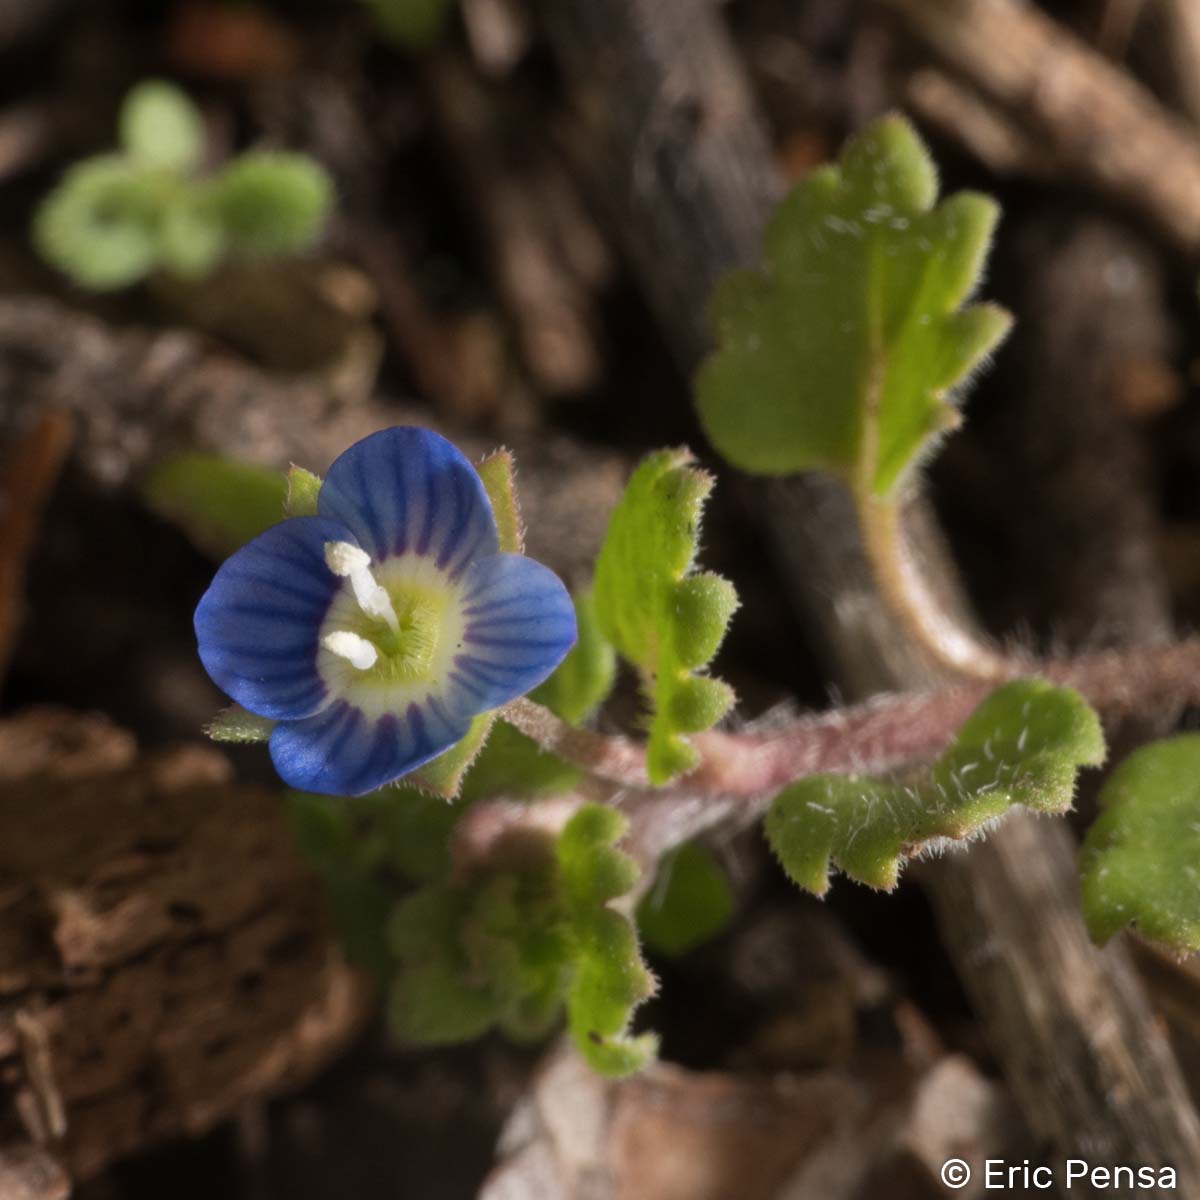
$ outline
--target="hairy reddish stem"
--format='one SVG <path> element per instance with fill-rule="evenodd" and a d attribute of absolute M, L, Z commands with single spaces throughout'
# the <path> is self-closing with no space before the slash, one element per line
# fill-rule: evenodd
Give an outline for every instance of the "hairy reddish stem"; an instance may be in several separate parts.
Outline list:
<path fill-rule="evenodd" d="M 714 731 L 694 737 L 702 764 L 674 787 L 694 797 L 753 797 L 771 793 L 803 777 L 823 772 L 878 773 L 927 762 L 942 751 L 971 712 L 1001 680 L 963 684 L 931 692 L 881 696 L 862 705 L 804 716 L 771 731 Z M 1077 690 L 1108 720 L 1150 714 L 1200 701 L 1200 637 L 1164 646 L 1110 651 L 1066 660 L 1014 665 L 1008 678 L 1034 675 Z M 648 789 L 643 743 L 571 727 L 541 706 L 524 698 L 506 707 L 500 715 L 543 747 L 587 771 L 594 779 L 623 788 Z"/>

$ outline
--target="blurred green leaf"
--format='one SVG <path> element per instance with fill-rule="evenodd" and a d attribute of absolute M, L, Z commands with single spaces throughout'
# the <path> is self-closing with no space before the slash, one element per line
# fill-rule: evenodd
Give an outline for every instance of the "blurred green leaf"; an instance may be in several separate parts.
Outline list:
<path fill-rule="evenodd" d="M 531 694 L 531 698 L 543 704 L 567 723 L 578 726 L 600 706 L 610 693 L 616 677 L 616 653 L 601 633 L 597 619 L 593 592 L 589 590 L 574 595 L 578 632 L 576 644 L 550 678 Z"/>
<path fill-rule="evenodd" d="M 594 594 L 596 621 L 601 634 L 642 673 L 645 691 L 654 704 L 648 747 L 648 772 L 652 783 L 661 784 L 695 766 L 698 756 L 683 736 L 710 728 L 729 710 L 735 698 L 732 689 L 720 680 L 694 673 L 707 665 L 719 647 L 738 602 L 733 585 L 715 574 L 692 574 L 698 547 L 701 513 L 713 481 L 709 475 L 691 466 L 690 452 L 678 449 L 654 452 L 637 468 L 613 514 L 597 564 Z"/>
<path fill-rule="evenodd" d="M 998 210 L 990 198 L 963 191 L 935 206 L 938 180 L 927 150 L 906 120 L 892 115 L 873 123 L 847 144 L 839 164 L 816 169 L 781 203 L 766 232 L 761 270 L 732 272 L 717 288 L 711 308 L 718 346 L 698 374 L 699 416 L 712 443 L 733 465 L 771 475 L 823 468 L 881 496 L 889 494 L 940 434 L 957 423 L 952 393 L 1008 332 L 1010 316 L 993 305 L 962 307 L 981 278 Z"/>
<path fill-rule="evenodd" d="M 1101 764 L 1106 750 L 1098 716 L 1077 693 L 1035 679 L 1004 685 L 983 701 L 927 776 L 909 784 L 852 776 L 818 775 L 789 786 L 774 800 L 766 820 L 766 836 L 788 875 L 801 887 L 819 896 L 828 891 L 832 867 L 871 887 L 890 890 L 897 884 L 902 860 L 928 845 L 943 839 L 962 840 L 975 836 L 1017 803 L 1043 813 L 1060 814 L 1070 807 L 1078 768 Z"/>
<path fill-rule="evenodd" d="M 454 7 L 455 0 L 363 0 L 373 17 L 379 32 L 387 39 L 406 49 L 419 51 L 431 48 L 442 36 Z"/>
<path fill-rule="evenodd" d="M 142 486 L 142 498 L 157 514 L 181 527 L 198 548 L 221 559 L 283 519 L 286 482 L 280 472 L 210 454 L 186 453 L 163 460 L 152 469 Z"/>
<path fill-rule="evenodd" d="M 654 1038 L 628 1036 L 632 1009 L 653 991 L 653 979 L 642 965 L 632 924 L 608 905 L 633 887 L 638 873 L 632 861 L 611 847 L 624 830 L 624 818 L 612 810 L 589 805 L 574 816 L 557 840 L 547 834 L 540 854 L 532 843 L 525 847 L 521 867 L 495 867 L 456 881 L 435 880 L 400 902 L 389 924 L 388 936 L 395 967 L 388 1012 L 395 1031 L 406 1040 L 430 1045 L 464 1041 L 495 1026 L 521 1039 L 544 1036 L 566 1004 L 570 1029 L 587 1060 L 605 1074 L 625 1074 L 645 1064 L 654 1053 Z"/>
<path fill-rule="evenodd" d="M 689 842 L 663 856 L 653 885 L 643 898 L 637 909 L 637 925 L 644 941 L 651 949 L 673 957 L 681 956 L 719 934 L 727 927 L 734 910 L 734 899 L 725 873 L 707 847 L 697 842 Z"/>
<path fill-rule="evenodd" d="M 202 115 L 190 99 L 179 87 L 162 80 L 146 80 L 135 86 L 126 96 L 119 115 L 118 126 L 120 144 L 129 155 L 147 165 L 174 171 L 188 172 L 199 166 L 204 154 L 205 132 Z"/>
<path fill-rule="evenodd" d="M 1143 937 L 1179 954 L 1200 951 L 1200 734 L 1184 734 L 1145 746 L 1126 759 L 1104 784 L 1099 798 L 1100 814 L 1086 836 L 1081 862 L 1084 913 L 1093 938 L 1103 944 L 1126 926 L 1134 926 Z"/>
<path fill-rule="evenodd" d="M 513 799 L 534 799 L 541 796 L 572 791 L 582 780 L 582 771 L 554 755 L 545 751 L 529 738 L 507 723 L 501 722 L 495 726 L 485 747 L 466 776 L 461 789 L 462 802 L 471 803 L 501 797 Z"/>
<path fill-rule="evenodd" d="M 212 209 L 189 190 L 165 204 L 161 217 L 158 246 L 158 261 L 161 266 L 179 278 L 192 280 L 204 277 L 214 269 L 227 250 L 224 230 Z"/>
<path fill-rule="evenodd" d="M 220 219 L 230 246 L 239 253 L 264 256 L 294 254 L 310 249 L 319 237 L 334 201 L 333 181 L 319 164 L 305 155 L 276 151 L 248 152 L 233 160 L 208 185 L 208 198 Z"/>
<path fill-rule="evenodd" d="M 68 170 L 56 188 L 41 203 L 34 218 L 33 239 L 39 254 L 81 286 L 97 291 L 115 290 L 139 281 L 154 268 L 159 252 L 157 195 L 153 178 L 121 158 L 104 156 L 86 160 Z"/>

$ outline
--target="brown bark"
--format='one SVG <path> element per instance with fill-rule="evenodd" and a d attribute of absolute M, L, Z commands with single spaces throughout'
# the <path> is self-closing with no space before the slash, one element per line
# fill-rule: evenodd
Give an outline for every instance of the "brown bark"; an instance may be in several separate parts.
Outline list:
<path fill-rule="evenodd" d="M 91 1177 L 113 1160 L 171 1137 L 201 1132 L 270 1092 L 307 1078 L 347 1044 L 366 1012 L 364 984 L 344 965 L 327 925 L 322 887 L 297 856 L 278 793 L 234 783 L 224 757 L 204 747 L 138 756 L 131 737 L 97 718 L 37 709 L 0 725 L 0 1147 L 0 1176 L 25 1139 L 44 1145 L 79 1179 Z"/>
<path fill-rule="evenodd" d="M 1065 169 L 1143 215 L 1187 253 L 1200 252 L 1200 141 L 1186 123 L 1167 111 L 1132 77 L 1024 0 L 880 0 L 902 17 L 907 26 L 1006 115 L 1033 134 Z"/>

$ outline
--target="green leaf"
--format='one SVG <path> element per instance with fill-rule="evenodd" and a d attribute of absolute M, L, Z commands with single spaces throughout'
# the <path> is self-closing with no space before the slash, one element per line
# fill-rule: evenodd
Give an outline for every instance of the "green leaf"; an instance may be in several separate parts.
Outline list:
<path fill-rule="evenodd" d="M 225 233 L 211 206 L 188 190 L 169 202 L 164 209 L 159 230 L 158 258 L 166 270 L 183 279 L 199 279 L 211 272 L 225 253 L 226 247 Z"/>
<path fill-rule="evenodd" d="M 115 290 L 136 283 L 154 269 L 159 253 L 159 199 L 153 176 L 116 156 L 104 156 L 83 161 L 68 170 L 56 188 L 42 202 L 34 218 L 33 239 L 39 254 L 80 286 L 97 291 Z"/>
<path fill-rule="evenodd" d="M 469 771 L 462 785 L 461 800 L 467 804 L 500 797 L 512 799 L 530 799 L 573 791 L 582 780 L 582 771 L 556 756 L 545 751 L 532 740 L 507 723 L 501 722 L 495 726 L 487 743 Z"/>
<path fill-rule="evenodd" d="M 394 899 L 386 882 L 371 871 L 363 856 L 363 845 L 352 808 L 340 797 L 291 792 L 287 798 L 287 813 L 300 851 L 322 877 L 338 937 L 349 961 L 386 981 L 393 965 L 385 934 Z"/>
<path fill-rule="evenodd" d="M 628 820 L 614 809 L 590 804 L 579 811 L 569 822 L 558 840 L 557 856 L 565 893 L 571 944 L 575 958 L 573 974 L 567 995 L 568 1027 L 579 1050 L 596 1071 L 615 1078 L 642 1069 L 654 1058 L 658 1041 L 652 1034 L 630 1035 L 629 1028 L 633 1010 L 654 992 L 655 980 L 642 962 L 632 922 L 607 905 L 633 888 L 639 871 L 631 859 L 613 848 L 627 828 Z"/>
<path fill-rule="evenodd" d="M 286 493 L 284 505 L 285 517 L 312 516 L 318 515 L 318 499 L 323 480 L 317 475 L 303 468 L 292 464 L 287 474 Z"/>
<path fill-rule="evenodd" d="M 202 115 L 186 94 L 176 86 L 163 80 L 147 80 L 134 87 L 123 101 L 118 123 L 120 144 L 129 155 L 147 165 L 168 170 L 184 172 L 192 170 L 199 165 L 204 153 L 205 133 Z"/>
<path fill-rule="evenodd" d="M 689 842 L 665 855 L 661 860 L 653 887 L 646 894 L 637 908 L 637 925 L 644 941 L 651 949 L 672 957 L 681 956 L 719 934 L 726 928 L 733 914 L 734 901 L 727 877 L 709 849 L 699 842 Z"/>
<path fill-rule="evenodd" d="M 839 164 L 814 170 L 781 204 L 765 233 L 762 270 L 734 272 L 719 285 L 710 306 L 719 346 L 702 367 L 697 380 L 699 416 L 712 443 L 730 462 L 749 471 L 771 475 L 823 468 L 881 496 L 889 494 L 942 432 L 958 423 L 953 394 L 1011 326 L 1008 314 L 991 304 L 961 308 L 979 282 L 999 211 L 992 200 L 976 193 L 959 193 L 937 205 L 936 171 L 923 144 L 905 119 L 891 115 L 869 126 L 846 146 Z"/>
<path fill-rule="evenodd" d="M 380 33 L 389 40 L 406 49 L 419 51 L 431 48 L 443 35 L 454 6 L 454 0 L 364 0 L 374 19 Z"/>
<path fill-rule="evenodd" d="M 231 248 L 244 254 L 262 256 L 296 254 L 310 248 L 318 238 L 333 204 L 333 183 L 322 167 L 306 155 L 284 152 L 262 151 L 246 153 L 231 162 L 209 185 L 209 199 L 221 221 Z"/>
<path fill-rule="evenodd" d="M 388 938 L 395 966 L 388 1009 L 393 1028 L 403 1039 L 428 1045 L 463 1041 L 496 1026 L 521 1040 L 544 1035 L 566 1004 L 569 1026 L 586 1059 L 605 1074 L 625 1074 L 644 1065 L 654 1053 L 654 1038 L 628 1035 L 631 1010 L 653 991 L 653 980 L 641 961 L 632 924 L 609 905 L 636 884 L 637 866 L 612 846 L 625 829 L 625 818 L 611 809 L 589 805 L 574 816 L 557 839 L 548 834 L 525 845 L 521 867 L 496 868 L 451 881 L 442 876 L 400 902 L 389 923 Z"/>
<path fill-rule="evenodd" d="M 142 487 L 142 497 L 152 510 L 181 527 L 198 548 L 221 559 L 282 519 L 286 481 L 280 472 L 210 454 L 185 453 L 163 460 L 152 469 Z"/>
<path fill-rule="evenodd" d="M 485 978 L 473 983 L 469 977 L 467 959 L 458 939 L 470 899 L 469 893 L 435 885 L 412 894 L 398 905 L 388 925 L 388 942 L 397 966 L 388 1006 L 389 1023 L 399 1037 L 419 1045 L 453 1044 L 480 1036 L 498 1021 L 502 1003 Z"/>
<path fill-rule="evenodd" d="M 543 704 L 562 719 L 577 727 L 602 704 L 612 689 L 616 674 L 616 653 L 601 633 L 596 615 L 594 594 L 589 590 L 575 595 L 574 601 L 577 618 L 578 638 L 576 644 L 549 679 L 531 694 L 532 699 Z"/>
<path fill-rule="evenodd" d="M 903 859 L 942 839 L 962 840 L 975 836 L 1017 803 L 1043 813 L 1060 814 L 1070 807 L 1078 768 L 1102 763 L 1106 749 L 1097 715 L 1077 693 L 1037 680 L 1023 680 L 1004 685 L 982 702 L 926 776 L 909 784 L 852 776 L 818 775 L 790 786 L 774 800 L 766 820 L 766 836 L 788 875 L 800 886 L 820 896 L 828 890 L 831 867 L 861 882 L 888 891 L 896 885 Z"/>
<path fill-rule="evenodd" d="M 205 732 L 210 739 L 219 742 L 241 744 L 266 743 L 277 721 L 251 712 L 240 705 L 234 704 L 220 711 L 210 724 L 206 727 Z"/>
<path fill-rule="evenodd" d="M 594 596 L 598 629 L 626 660 L 638 667 L 654 707 L 648 746 L 648 769 L 651 782 L 661 784 L 696 765 L 698 755 L 682 735 L 707 730 L 727 712 L 734 700 L 732 689 L 717 679 L 691 674 L 707 665 L 717 650 L 737 605 L 736 591 L 729 582 L 713 574 L 693 575 L 702 509 L 713 483 L 711 476 L 691 466 L 692 456 L 684 448 L 653 453 L 638 467 L 613 513 L 597 565 Z"/>
<path fill-rule="evenodd" d="M 1200 950 L 1200 734 L 1184 734 L 1146 746 L 1128 757 L 1106 782 L 1099 797 L 1100 813 L 1086 836 L 1081 862 L 1084 913 L 1093 939 L 1103 944 L 1126 926 L 1134 925 L 1142 936 L 1182 955 Z"/>

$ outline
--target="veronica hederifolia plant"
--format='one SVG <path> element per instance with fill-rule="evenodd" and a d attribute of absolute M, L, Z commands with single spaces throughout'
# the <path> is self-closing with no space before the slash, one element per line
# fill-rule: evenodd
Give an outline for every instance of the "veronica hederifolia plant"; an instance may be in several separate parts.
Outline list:
<path fill-rule="evenodd" d="M 645 942 L 664 954 L 681 954 L 726 924 L 734 905 L 718 862 L 694 836 L 696 809 L 752 804 L 785 871 L 804 888 L 823 894 L 836 870 L 872 887 L 893 888 L 909 856 L 982 835 L 1015 804 L 1053 815 L 1069 809 L 1078 772 L 1105 757 L 1098 716 L 1057 669 L 1053 682 L 1012 678 L 1030 665 L 989 659 L 980 681 L 927 698 L 900 698 L 763 733 L 712 729 L 733 705 L 732 691 L 709 673 L 738 600 L 731 584 L 701 568 L 700 524 L 712 480 L 682 448 L 651 453 L 637 468 L 614 511 L 591 584 L 569 594 L 550 573 L 524 559 L 511 457 L 502 451 L 474 467 L 439 437 L 417 430 L 392 430 L 349 449 L 324 480 L 294 467 L 285 481 L 198 457 L 161 467 L 146 489 L 153 503 L 210 548 L 259 535 L 232 558 L 197 631 L 215 639 L 214 675 L 240 703 L 213 724 L 215 737 L 271 741 L 282 773 L 306 790 L 290 799 L 302 845 L 325 878 L 349 946 L 383 976 L 393 1027 L 409 1040 L 445 1043 L 495 1028 L 517 1038 L 538 1037 L 562 1018 L 587 1061 L 610 1075 L 638 1069 L 654 1050 L 632 1018 L 654 985 L 629 914 L 635 905 Z M 719 447 L 728 434 L 748 468 L 778 472 L 801 464 L 831 470 L 851 486 L 867 529 L 898 529 L 901 504 L 919 482 L 918 467 L 953 420 L 957 388 L 1008 324 L 999 309 L 963 305 L 976 285 L 996 212 L 981 196 L 938 203 L 931 164 L 912 130 L 894 118 L 869 130 L 776 217 L 774 256 L 717 300 L 721 341 L 700 383 L 706 422 Z M 1196 890 L 1186 890 L 1191 812 L 1187 746 L 1163 770 L 1133 771 L 1106 804 L 1085 856 L 1091 927 L 1102 938 L 1128 922 L 1179 950 L 1195 941 Z M 619 658 L 636 673 L 646 708 L 646 740 L 598 733 Z M 878 716 L 941 711 L 938 737 L 910 757 L 880 748 Z M 893 572 L 893 599 L 911 585 L 886 538 L 874 537 L 875 570 Z M 495 628 L 474 628 L 472 573 L 500 580 L 486 597 Z M 844 361 L 810 372 L 825 347 L 805 333 L 815 321 Z M 824 278 L 840 320 L 823 326 L 814 281 Z M 266 532 L 254 527 L 284 496 L 289 521 Z M 634 855 L 658 875 L 640 896 Z M 493 560 L 523 560 L 517 587 Z M 225 503 L 231 489 L 247 496 L 245 510 Z M 896 727 L 888 735 L 903 749 L 912 731 Z M 258 656 L 270 636 L 280 658 Z"/>

